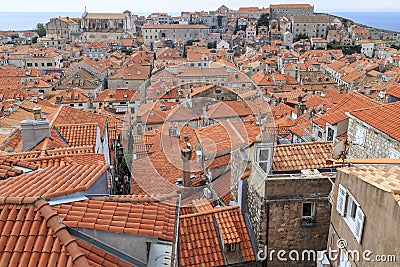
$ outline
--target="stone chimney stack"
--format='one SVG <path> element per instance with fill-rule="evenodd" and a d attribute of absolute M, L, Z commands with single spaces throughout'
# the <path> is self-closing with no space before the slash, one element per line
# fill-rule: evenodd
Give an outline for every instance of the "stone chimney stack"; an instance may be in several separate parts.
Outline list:
<path fill-rule="evenodd" d="M 27 151 L 31 149 L 41 142 L 41 141 L 50 136 L 50 126 L 49 121 L 42 118 L 42 113 L 40 107 L 35 107 L 33 110 L 34 116 L 34 120 L 25 120 L 21 122 L 22 147 L 22 151 Z"/>
<path fill-rule="evenodd" d="M 42 114 L 41 107 L 36 106 L 36 107 L 33 108 L 34 120 L 37 121 L 42 120 Z"/>
<path fill-rule="evenodd" d="M 182 174 L 183 186 L 186 187 L 191 187 L 190 168 L 190 161 L 192 156 L 192 152 L 189 146 L 181 150 L 182 166 Z"/>

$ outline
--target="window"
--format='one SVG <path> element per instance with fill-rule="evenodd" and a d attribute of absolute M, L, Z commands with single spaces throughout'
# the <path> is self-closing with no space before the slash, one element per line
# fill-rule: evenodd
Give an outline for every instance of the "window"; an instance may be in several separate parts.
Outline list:
<path fill-rule="evenodd" d="M 227 250 L 230 251 L 236 251 L 237 245 L 236 243 L 232 243 L 227 245 Z"/>
<path fill-rule="evenodd" d="M 355 141 L 356 145 L 364 146 L 362 145 L 364 145 L 365 137 L 365 129 L 359 126 L 356 128 L 356 132 Z"/>
<path fill-rule="evenodd" d="M 302 206 L 302 211 L 301 218 L 309 218 L 314 217 L 315 213 L 315 203 L 303 203 Z"/>
<path fill-rule="evenodd" d="M 362 233 L 364 221 L 365 216 L 360 206 L 352 195 L 348 192 L 349 191 L 340 184 L 339 183 L 338 189 L 338 193 L 336 209 L 344 218 L 346 222 L 356 239 L 359 244 L 361 241 Z"/>
<path fill-rule="evenodd" d="M 318 137 L 321 138 L 322 138 L 322 132 L 320 131 L 318 131 Z"/>
<path fill-rule="evenodd" d="M 334 136 L 334 130 L 332 128 L 328 127 L 327 141 L 332 141 Z"/>
<path fill-rule="evenodd" d="M 263 146 L 259 146 L 255 148 L 256 155 L 255 156 L 256 161 L 259 167 L 266 173 L 268 173 L 270 169 L 271 161 L 270 156 L 271 158 L 271 148 L 269 147 Z"/>
<path fill-rule="evenodd" d="M 222 90 L 221 92 L 221 89 L 215 89 L 215 93 L 217 94 L 221 94 Z"/>
<path fill-rule="evenodd" d="M 81 103 L 79 103 L 78 106 L 81 107 L 84 105 Z"/>

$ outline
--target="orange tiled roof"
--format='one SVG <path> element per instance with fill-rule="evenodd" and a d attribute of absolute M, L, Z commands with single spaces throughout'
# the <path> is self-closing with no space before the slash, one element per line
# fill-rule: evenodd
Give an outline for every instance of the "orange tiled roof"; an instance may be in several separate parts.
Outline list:
<path fill-rule="evenodd" d="M 221 118 L 236 117 L 240 117 L 247 116 L 253 114 L 253 111 L 247 102 L 248 101 L 220 101 L 215 104 L 208 106 L 208 109 L 207 114 L 209 118 L 216 119 Z"/>
<path fill-rule="evenodd" d="M 136 90 L 124 89 L 105 89 L 105 90 L 99 93 L 99 94 L 94 101 L 95 102 L 110 102 L 121 101 L 125 101 L 127 102 L 132 100 L 133 96 L 136 92 Z"/>
<path fill-rule="evenodd" d="M 5 155 L 1 155 L 0 158 L 0 179 L 5 179 L 9 177 L 12 177 L 23 174 L 23 170 L 16 167 L 28 168 L 26 169 L 34 170 L 38 169 L 38 165 L 29 162 L 24 160 L 15 159 Z"/>
<path fill-rule="evenodd" d="M 399 141 L 400 141 L 399 120 L 400 122 L 400 102 L 394 102 L 396 103 L 387 104 L 368 108 L 357 110 L 351 111 L 350 114 L 380 131 Z"/>
<path fill-rule="evenodd" d="M 1 212 L 0 225 L 1 236 L 0 251 L 0 262 L 10 266 L 38 266 L 43 263 L 60 266 L 90 266 L 85 254 L 81 251 L 76 241 L 69 233 L 65 225 L 60 222 L 58 216 L 45 200 L 30 198 L 9 198 L 0 198 L 0 208 Z"/>
<path fill-rule="evenodd" d="M 93 123 L 97 124 L 100 128 L 100 134 L 103 135 L 104 128 L 106 124 L 107 116 L 102 115 L 88 112 L 76 109 L 71 107 L 65 106 L 60 106 L 56 111 L 47 117 L 47 118 L 51 123 L 54 126 L 69 124 L 83 124 L 88 123 L 92 124 Z"/>
<path fill-rule="evenodd" d="M 314 142 L 310 143 L 305 143 L 282 145 L 277 145 L 274 149 L 273 164 L 272 168 L 277 171 L 290 170 L 313 169 L 320 168 L 324 168 L 332 166 L 327 164 L 326 160 L 332 157 L 333 144 L 330 142 Z"/>
<path fill-rule="evenodd" d="M 254 142 L 256 138 L 261 132 L 261 128 L 246 122 L 232 122 L 228 120 L 223 121 L 223 122 L 202 128 L 196 129 L 196 135 L 202 147 L 204 153 L 208 155 L 214 155 L 214 153 L 228 153 L 232 149 L 245 144 L 250 144 Z"/>
<path fill-rule="evenodd" d="M 226 207 L 214 208 L 213 210 L 201 213 L 184 215 L 180 217 L 179 246 L 180 244 L 180 266 L 225 266 L 224 255 L 221 249 L 221 245 L 227 244 L 238 241 L 240 253 L 244 262 L 255 261 L 254 253 L 244 218 L 238 206 L 230 207 Z M 221 235 L 222 239 L 219 239 L 218 232 L 222 233 Z M 195 238 L 201 236 L 205 238 Z M 232 238 L 231 233 L 234 233 Z"/>
<path fill-rule="evenodd" d="M 102 200 L 90 199 L 84 201 L 58 205 L 53 207 L 68 227 L 77 227 L 93 229 L 97 230 L 149 236 L 153 236 L 165 240 L 170 241 L 174 241 L 175 223 L 175 215 L 176 205 L 172 205 L 162 202 L 138 203 L 120 202 L 118 198 L 117 201 L 108 201 Z"/>
<path fill-rule="evenodd" d="M 67 142 L 69 146 L 89 146 L 96 147 L 96 140 L 98 128 L 98 125 L 93 123 L 85 123 L 81 124 L 77 124 L 57 125 L 56 130 L 61 134 L 63 139 Z"/>
<path fill-rule="evenodd" d="M 400 98 L 400 85 L 395 85 L 386 90 L 386 93 L 391 96 L 398 98 Z"/>
<path fill-rule="evenodd" d="M 49 199 L 77 192 L 87 191 L 99 177 L 106 172 L 109 166 L 99 165 L 68 165 L 70 166 L 58 167 L 53 167 L 25 174 L 9 179 L 0 181 L 0 196 L 32 196 L 36 197 L 43 196 Z"/>
<path fill-rule="evenodd" d="M 8 264 L 7 266 L 41 266 L 41 264 L 58 266 L 62 267 L 71 266 L 107 266 L 111 267 L 132 266 L 105 252 L 81 240 L 77 240 L 69 234 L 68 230 L 52 208 L 45 200 L 28 197 L 2 197 L 0 200 L 0 233 L 2 242 L 0 244 L 0 262 Z"/>
<path fill-rule="evenodd" d="M 347 95 L 329 110 L 319 118 L 326 121 L 332 125 L 336 124 L 341 121 L 348 119 L 347 115 L 344 113 L 354 110 L 362 108 L 366 108 L 378 105 L 379 103 L 374 101 L 366 96 L 356 92 L 352 92 L 351 94 Z"/>
<path fill-rule="evenodd" d="M 37 165 L 41 168 L 56 167 L 61 167 L 69 165 L 106 165 L 105 160 L 103 154 L 91 153 L 73 154 L 67 155 L 55 155 L 45 156 L 46 152 L 41 153 L 38 151 L 39 153 L 33 154 L 11 153 L 6 155 L 17 159 L 26 156 L 25 161 Z"/>

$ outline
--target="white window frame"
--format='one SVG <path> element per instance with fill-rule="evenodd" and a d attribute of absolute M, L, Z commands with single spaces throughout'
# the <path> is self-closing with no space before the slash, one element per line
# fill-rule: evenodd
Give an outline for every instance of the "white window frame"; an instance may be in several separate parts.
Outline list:
<path fill-rule="evenodd" d="M 362 126 L 357 126 L 356 129 L 355 139 L 355 143 L 360 146 L 364 146 L 365 140 L 366 132 L 365 128 L 361 127 Z"/>
<path fill-rule="evenodd" d="M 314 202 L 304 202 L 303 204 L 302 202 L 301 218 L 310 218 L 315 217 L 315 206 L 316 206 Z M 304 215 L 303 213 L 304 209 L 304 205 L 307 204 L 311 204 L 311 215 Z"/>
<path fill-rule="evenodd" d="M 272 147 L 269 145 L 256 145 L 255 150 L 255 161 L 260 169 L 262 169 L 265 173 L 269 172 L 271 168 L 272 154 Z M 268 151 L 267 159 L 265 160 L 260 160 L 260 157 L 261 151 L 265 151 L 264 150 Z M 262 164 L 266 163 L 266 169 L 263 168 L 260 164 L 260 163 Z"/>
<path fill-rule="evenodd" d="M 360 206 L 360 205 L 352 195 L 347 190 L 347 212 L 344 218 L 351 231 L 359 244 L 361 243 L 362 234 L 364 222 L 365 220 L 365 216 Z M 353 219 L 352 215 L 352 208 L 355 204 L 355 215 Z"/>

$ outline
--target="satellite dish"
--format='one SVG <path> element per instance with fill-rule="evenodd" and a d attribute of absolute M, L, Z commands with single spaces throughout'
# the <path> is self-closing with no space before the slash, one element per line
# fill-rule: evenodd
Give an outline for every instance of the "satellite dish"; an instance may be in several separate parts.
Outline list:
<path fill-rule="evenodd" d="M 342 159 L 344 155 L 345 157 L 345 153 L 346 147 L 343 141 L 340 141 L 334 148 L 332 154 L 332 158 L 336 160 L 341 159 Z"/>

